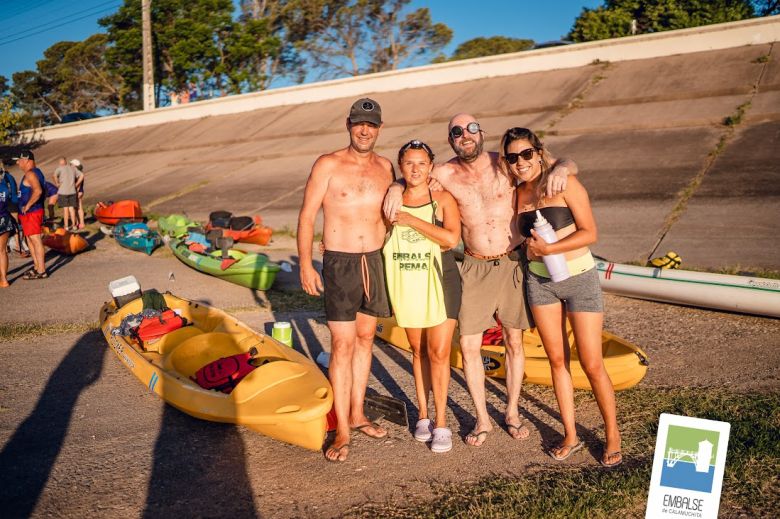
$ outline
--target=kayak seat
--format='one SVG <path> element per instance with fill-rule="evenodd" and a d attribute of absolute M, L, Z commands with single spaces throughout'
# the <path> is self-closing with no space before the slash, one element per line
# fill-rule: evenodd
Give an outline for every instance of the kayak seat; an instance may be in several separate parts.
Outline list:
<path fill-rule="evenodd" d="M 248 230 L 252 229 L 255 225 L 254 219 L 248 216 L 230 217 L 229 227 L 231 230 L 242 231 Z"/>
<path fill-rule="evenodd" d="M 212 249 L 219 250 L 219 239 L 222 238 L 223 233 L 221 229 L 212 229 L 206 233 L 206 239 L 209 243 Z"/>
<path fill-rule="evenodd" d="M 215 332 L 195 334 L 179 343 L 167 357 L 165 362 L 168 369 L 173 369 L 188 378 L 194 376 L 196 372 L 204 366 L 218 359 L 244 353 L 243 349 L 238 345 L 234 337 L 227 333 Z"/>
<path fill-rule="evenodd" d="M 214 227 L 228 228 L 230 224 L 232 213 L 227 211 L 214 211 L 209 214 L 209 222 L 213 228 Z"/>

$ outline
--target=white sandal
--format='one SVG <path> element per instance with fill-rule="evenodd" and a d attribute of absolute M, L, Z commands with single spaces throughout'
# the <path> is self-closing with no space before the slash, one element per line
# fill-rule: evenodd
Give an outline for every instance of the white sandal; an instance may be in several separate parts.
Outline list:
<path fill-rule="evenodd" d="M 433 429 L 432 436 L 431 451 L 435 453 L 444 453 L 449 452 L 452 448 L 452 433 L 450 429 L 445 427 Z"/>
<path fill-rule="evenodd" d="M 415 441 L 416 440 L 423 443 L 431 441 L 432 437 L 433 425 L 430 419 L 422 419 L 417 422 L 414 434 Z"/>

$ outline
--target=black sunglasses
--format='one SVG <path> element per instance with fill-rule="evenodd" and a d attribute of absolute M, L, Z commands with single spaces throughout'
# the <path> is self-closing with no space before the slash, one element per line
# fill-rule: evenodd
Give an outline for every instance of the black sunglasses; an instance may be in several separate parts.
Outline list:
<path fill-rule="evenodd" d="M 531 148 L 525 149 L 518 153 L 506 153 L 506 159 L 509 164 L 513 164 L 517 163 L 519 157 L 527 161 L 531 160 L 536 152 L 536 148 Z"/>
<path fill-rule="evenodd" d="M 453 126 L 450 130 L 450 135 L 453 139 L 458 138 L 462 136 L 466 130 L 472 134 L 476 134 L 481 131 L 479 124 L 476 122 L 471 122 L 464 127 L 458 126 Z"/>

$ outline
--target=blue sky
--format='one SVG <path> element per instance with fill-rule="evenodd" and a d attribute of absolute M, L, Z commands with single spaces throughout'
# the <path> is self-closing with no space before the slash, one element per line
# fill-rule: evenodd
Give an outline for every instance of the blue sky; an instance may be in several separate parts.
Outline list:
<path fill-rule="evenodd" d="M 534 1 L 500 0 L 465 1 L 461 0 L 412 0 L 411 7 L 429 7 L 434 21 L 446 23 L 455 32 L 452 42 L 444 51 L 449 56 L 458 44 L 479 36 L 503 36 L 532 39 L 538 42 L 559 39 L 568 32 L 583 7 L 592 8 L 602 4 L 602 0 L 538 0 Z M 123 0 L 0 0 L 0 21 L 4 30 L 0 42 L 0 74 L 10 79 L 14 72 L 35 69 L 35 62 L 42 58 L 44 50 L 56 42 L 66 40 L 76 41 L 84 39 L 100 30 L 97 20 L 115 11 Z"/>

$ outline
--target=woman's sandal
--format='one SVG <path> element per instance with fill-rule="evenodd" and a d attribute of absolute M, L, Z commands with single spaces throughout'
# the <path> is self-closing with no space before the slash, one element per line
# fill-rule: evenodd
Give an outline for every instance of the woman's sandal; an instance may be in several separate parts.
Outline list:
<path fill-rule="evenodd" d="M 612 468 L 617 466 L 621 464 L 623 460 L 621 451 L 616 451 L 607 453 L 606 451 L 600 460 L 601 465 L 606 468 Z M 607 463 L 605 460 L 609 458 L 615 456 L 619 456 L 617 460 L 611 463 Z"/>
<path fill-rule="evenodd" d="M 482 431 L 478 432 L 472 431 L 467 434 L 465 438 L 465 442 L 468 446 L 475 447 L 479 447 L 483 445 L 488 435 L 488 431 Z M 468 440 L 469 438 L 473 438 L 476 443 L 469 443 Z"/>
<path fill-rule="evenodd" d="M 522 440 L 527 439 L 530 435 L 530 431 L 526 425 L 521 423 L 517 425 L 507 423 L 506 426 L 507 433 L 515 440 Z"/>
<path fill-rule="evenodd" d="M 349 453 L 349 444 L 345 444 L 339 447 L 335 447 L 331 446 L 326 450 L 325 457 L 329 462 L 336 462 L 340 463 L 346 461 L 347 457 Z M 336 456 L 331 458 L 326 455 L 329 453 L 336 453 Z"/>
<path fill-rule="evenodd" d="M 557 461 L 563 461 L 567 459 L 573 455 L 573 454 L 582 449 L 585 445 L 584 441 L 580 441 L 574 445 L 560 445 L 550 450 L 551 457 Z M 560 454 L 566 449 L 565 454 Z"/>
<path fill-rule="evenodd" d="M 44 271 L 43 273 L 39 273 L 33 269 L 29 271 L 24 274 L 23 279 L 28 280 L 40 279 L 44 279 L 48 278 L 48 273 Z"/>

